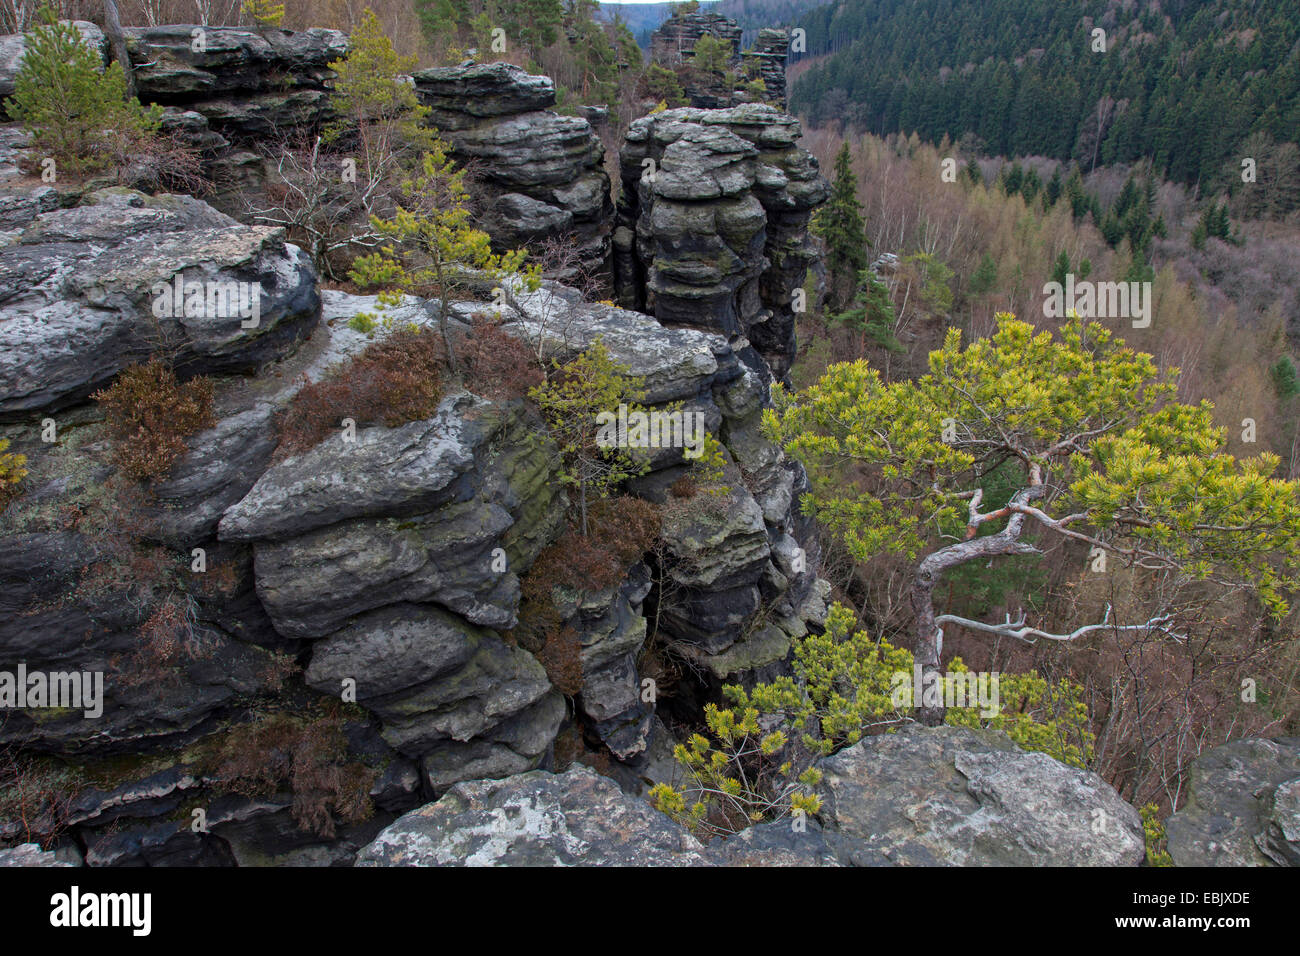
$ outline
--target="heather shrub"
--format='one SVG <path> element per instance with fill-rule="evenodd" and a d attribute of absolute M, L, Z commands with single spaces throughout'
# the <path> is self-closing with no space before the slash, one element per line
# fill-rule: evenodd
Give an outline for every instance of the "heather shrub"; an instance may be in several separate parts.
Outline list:
<path fill-rule="evenodd" d="M 149 614 L 138 630 L 138 643 L 130 654 L 120 659 L 114 658 L 111 662 L 116 673 L 116 681 L 126 688 L 162 683 L 173 685 L 179 682 L 181 666 L 186 662 L 211 657 L 214 649 L 204 637 L 198 621 L 198 605 L 192 596 L 174 590 L 155 602 Z"/>
<path fill-rule="evenodd" d="M 628 496 L 597 501 L 590 511 L 591 525 L 587 536 L 574 527 L 541 553 L 522 582 L 523 604 L 519 627 L 524 645 L 537 654 L 554 686 L 570 696 L 578 692 L 582 683 L 579 635 L 569 626 L 557 604 L 557 590 L 560 601 L 581 600 L 586 595 L 617 586 L 624 580 L 628 569 L 654 547 L 660 532 L 660 508 L 656 504 Z"/>
<path fill-rule="evenodd" d="M 444 354 L 438 335 L 426 329 L 403 327 L 366 348 L 360 355 L 328 372 L 322 380 L 302 386 L 279 421 L 280 444 L 277 452 L 281 457 L 313 448 L 339 427 L 345 418 L 350 418 L 359 426 L 381 424 L 391 428 L 434 415 L 442 395 L 442 363 Z"/>
<path fill-rule="evenodd" d="M 107 432 L 114 441 L 113 456 L 120 469 L 131 478 L 141 481 L 156 481 L 165 478 L 186 449 L 186 438 L 215 424 L 212 382 L 206 378 L 195 378 L 183 384 L 179 383 L 171 367 L 162 359 L 154 358 L 145 364 L 130 367 L 122 372 L 111 386 L 94 394 L 93 398 L 104 408 Z"/>
<path fill-rule="evenodd" d="M 473 317 L 470 333 L 457 344 L 465 387 L 476 394 L 494 400 L 504 400 L 522 398 L 544 381 L 542 370 L 531 350 L 524 342 L 504 331 L 499 322 L 487 315 L 478 314 Z"/>
<path fill-rule="evenodd" d="M 349 824 L 367 819 L 374 811 L 368 795 L 377 773 L 358 761 L 347 761 L 348 747 L 341 714 L 335 709 L 318 715 L 264 714 L 231 729 L 205 761 L 205 770 L 220 787 L 248 797 L 268 797 L 287 788 L 292 792 L 292 816 L 301 829 L 325 837 L 335 836 L 335 815 Z"/>
<path fill-rule="evenodd" d="M 50 757 L 21 754 L 14 747 L 2 747 L 0 751 L 0 826 L 15 833 L 17 843 L 38 842 L 47 848 L 58 834 L 66 827 L 67 812 L 80 782 L 77 773 Z"/>

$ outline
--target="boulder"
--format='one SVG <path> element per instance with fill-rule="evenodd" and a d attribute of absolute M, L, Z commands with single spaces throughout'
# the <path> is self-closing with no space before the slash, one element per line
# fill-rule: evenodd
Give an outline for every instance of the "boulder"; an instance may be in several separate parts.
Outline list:
<path fill-rule="evenodd" d="M 1177 866 L 1300 866 L 1300 738 L 1261 739 L 1249 738 L 1232 741 L 1202 754 L 1191 763 L 1187 798 L 1166 823 L 1169 853 Z"/>
<path fill-rule="evenodd" d="M 400 817 L 357 855 L 357 866 L 687 866 L 707 863 L 705 846 L 675 823 L 638 798 L 627 795 L 611 781 L 580 765 L 560 775 L 536 771 L 501 780 L 465 782 L 452 787 L 440 800 Z"/>
<path fill-rule="evenodd" d="M 1002 733 L 948 727 L 907 729 L 894 734 L 870 737 L 818 763 L 824 777 L 818 789 L 823 801 L 820 818 L 841 862 L 856 865 L 1037 866 L 1138 866 L 1145 858 L 1144 833 L 1138 813 L 1092 772 L 1067 766 L 1042 753 L 1023 752 Z"/>
<path fill-rule="evenodd" d="M 320 315 L 315 272 L 299 248 L 285 243 L 281 229 L 242 225 L 200 201 L 186 196 L 148 196 L 127 190 L 107 189 L 91 194 L 81 206 L 42 213 L 24 227 L 16 242 L 0 248 L 0 339 L 0 420 L 10 420 L 79 403 L 131 363 L 143 360 L 163 343 L 171 349 L 181 374 L 253 371 L 287 354 L 308 334 Z M 178 309 L 170 292 L 177 283 L 202 283 L 202 300 L 184 299 Z M 259 314 L 245 319 L 235 303 L 241 295 L 249 305 L 256 299 Z M 234 288 L 237 294 L 219 299 L 213 294 Z"/>

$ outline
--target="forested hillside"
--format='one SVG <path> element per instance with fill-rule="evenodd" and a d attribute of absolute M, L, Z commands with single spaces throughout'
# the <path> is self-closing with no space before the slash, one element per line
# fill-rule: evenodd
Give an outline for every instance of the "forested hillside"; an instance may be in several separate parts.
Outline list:
<path fill-rule="evenodd" d="M 815 123 L 845 119 L 852 127 L 878 134 L 916 131 L 925 141 L 974 135 L 984 152 L 1006 155 L 1041 155 L 1078 162 L 1086 169 L 1150 157 L 1158 174 L 1183 183 L 1220 186 L 1238 171 L 1244 143 L 1251 134 L 1265 134 L 1274 142 L 1294 141 L 1300 128 L 1300 24 L 1294 4 L 1280 0 L 1169 0 L 1122 4 L 1107 0 L 1061 3 L 1050 0 L 879 0 L 833 4 L 800 16 L 812 55 L 830 54 L 800 78 L 792 90 L 791 107 Z"/>

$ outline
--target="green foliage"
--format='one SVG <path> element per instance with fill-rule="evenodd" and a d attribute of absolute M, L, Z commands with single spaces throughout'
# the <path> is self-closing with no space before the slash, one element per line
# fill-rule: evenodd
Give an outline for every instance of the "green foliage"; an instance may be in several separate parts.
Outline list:
<path fill-rule="evenodd" d="M 618 414 L 620 405 L 626 405 L 629 416 L 645 409 L 640 405 L 645 393 L 643 380 L 629 374 L 628 367 L 614 360 L 602 340 L 597 339 L 581 355 L 562 366 L 558 365 L 547 381 L 531 390 L 530 396 L 540 407 L 551 435 L 563 457 L 560 480 L 577 490 L 581 533 L 588 535 L 588 508 L 591 499 L 607 497 L 624 481 L 648 471 L 648 462 L 640 461 L 626 449 L 598 442 L 602 429 L 597 417 L 603 413 Z"/>
<path fill-rule="evenodd" d="M 998 278 L 998 266 L 992 255 L 986 252 L 983 256 L 979 265 L 972 274 L 968 284 L 968 290 L 971 295 L 976 296 L 986 295 L 996 289 Z"/>
<path fill-rule="evenodd" d="M 1101 325 L 1073 320 L 1055 336 L 1001 313 L 994 336 L 962 346 L 960 332 L 950 329 L 942 348 L 930 354 L 930 373 L 914 380 L 887 384 L 865 361 L 831 366 L 821 380 L 794 397 L 774 388 L 774 407 L 764 413 L 769 434 L 807 467 L 812 488 L 803 508 L 842 538 L 852 556 L 863 561 L 883 551 L 914 557 L 934 547 L 933 528 L 964 525 L 971 493 L 980 487 L 988 460 L 1014 462 L 1017 488 L 1036 488 L 1034 510 L 1002 515 L 1003 522 L 1031 517 L 1037 526 L 1059 533 L 1064 525 L 1094 545 L 1158 567 L 1175 567 L 1197 579 L 1224 578 L 1252 587 L 1274 614 L 1285 614 L 1288 594 L 1300 583 L 1300 484 L 1270 477 L 1279 460 L 1271 453 L 1240 461 L 1224 451 L 1226 432 L 1214 425 L 1210 403 L 1192 406 L 1175 402 L 1175 369 L 1161 374 L 1150 355 L 1133 351 Z"/>
<path fill-rule="evenodd" d="M 842 325 L 892 352 L 903 353 L 906 349 L 895 335 L 896 314 L 888 287 L 869 269 L 863 269 L 859 274 L 859 287 L 852 307 L 829 317 L 832 322 Z"/>
<path fill-rule="evenodd" d="M 889 731 L 908 721 L 906 703 L 899 704 L 899 686 L 912 687 L 914 655 L 859 630 L 854 612 L 837 603 L 830 609 L 823 634 L 811 633 L 794 643 L 793 677 L 781 677 L 747 692 L 737 685 L 723 688 L 730 706 L 705 706 L 706 734 L 696 733 L 673 751 L 687 778 L 683 787 L 658 784 L 650 793 L 658 808 L 687 825 L 715 832 L 734 832 L 751 824 L 795 813 L 816 814 L 822 804 L 815 790 L 821 776 L 814 762 L 874 733 Z M 949 725 L 1003 730 L 1023 748 L 1042 751 L 1073 766 L 1082 766 L 1091 758 L 1092 736 L 1086 729 L 1087 712 L 1080 686 L 1064 682 L 1054 687 L 1035 675 L 999 675 L 999 712 L 983 717 L 977 707 L 950 708 L 946 715 Z M 960 659 L 953 659 L 942 693 L 955 699 L 962 674 L 969 673 Z"/>
<path fill-rule="evenodd" d="M 927 314 L 945 316 L 950 313 L 953 303 L 953 295 L 949 283 L 953 275 L 953 270 L 931 253 L 915 253 L 902 259 L 902 265 L 915 271 L 920 280 L 919 297 L 920 306 Z"/>
<path fill-rule="evenodd" d="M 116 61 L 104 70 L 98 53 L 84 43 L 75 25 L 59 21 L 49 7 L 42 9 L 41 23 L 26 36 L 26 48 L 15 82 L 14 96 L 6 101 L 6 109 L 31 136 L 31 148 L 37 156 L 55 159 L 58 170 L 80 175 L 126 161 L 132 148 L 148 142 L 160 126 L 162 108 L 156 105 L 146 109 L 135 99 L 127 99 L 125 73 Z"/>
<path fill-rule="evenodd" d="M 329 65 L 337 74 L 331 103 L 339 117 L 325 128 L 324 138 L 327 142 L 352 141 L 358 148 L 358 171 L 365 179 L 374 180 L 386 176 L 395 162 L 399 164 L 434 146 L 435 134 L 423 125 L 431 109 L 420 104 L 413 86 L 404 78 L 416 68 L 418 58 L 399 56 L 385 33 L 375 12 L 367 7 L 350 37 L 348 56 Z"/>
<path fill-rule="evenodd" d="M 7 452 L 10 442 L 6 439 L 0 439 L 0 513 L 16 497 L 22 481 L 28 473 L 25 467 L 27 461 L 26 456 L 20 454 Z"/>
<path fill-rule="evenodd" d="M 733 52 L 730 44 L 708 33 L 704 33 L 696 42 L 691 52 L 690 64 L 695 70 L 709 75 L 724 76 L 728 70 Z"/>
<path fill-rule="evenodd" d="M 1297 373 L 1296 366 L 1289 356 L 1283 355 L 1270 369 L 1270 375 L 1278 398 L 1285 401 L 1300 395 L 1300 377 Z"/>
<path fill-rule="evenodd" d="M 675 106 L 685 105 L 687 101 L 681 84 L 676 74 L 671 70 L 653 63 L 648 66 L 643 81 L 646 94 L 653 99 Z"/>
<path fill-rule="evenodd" d="M 252 19 L 260 27 L 279 27 L 285 15 L 285 7 L 283 3 L 278 3 L 273 0 L 242 0 L 241 11 Z"/>
<path fill-rule="evenodd" d="M 1143 826 L 1146 849 L 1147 865 L 1154 867 L 1173 867 L 1173 861 L 1167 849 L 1167 837 L 1164 825 L 1158 818 L 1158 807 L 1154 804 L 1146 804 L 1139 810 Z"/>
<path fill-rule="evenodd" d="M 437 139 L 423 156 L 416 174 L 402 182 L 402 201 L 391 219 L 372 216 L 371 224 L 380 234 L 393 241 L 379 251 L 356 259 L 349 274 L 362 288 L 378 288 L 380 307 L 399 306 L 406 294 L 440 297 L 439 323 L 453 371 L 456 366 L 445 323 L 453 294 L 470 283 L 483 278 L 499 278 L 520 270 L 526 254 L 519 250 L 501 255 L 492 254 L 489 235 L 473 226 L 464 170 L 455 168 L 448 154 L 448 145 Z"/>
<path fill-rule="evenodd" d="M 459 56 L 462 43 L 475 47 L 480 62 L 490 62 L 492 58 L 492 30 L 500 28 L 507 38 L 523 45 L 534 55 L 557 41 L 566 14 L 563 0 L 416 0 L 414 7 L 425 37 L 433 46 L 450 42 Z"/>
<path fill-rule="evenodd" d="M 854 295 L 855 284 L 869 264 L 869 242 L 866 237 L 861 205 L 857 198 L 857 180 L 852 168 L 852 154 L 847 140 L 836 157 L 834 179 L 830 198 L 814 217 L 811 230 L 825 241 L 827 248 L 826 262 L 830 280 L 830 308 L 834 311 L 842 311 Z"/>
<path fill-rule="evenodd" d="M 1275 157 L 1266 144 L 1295 143 L 1300 125 L 1300 62 L 1295 58 L 1300 22 L 1284 4 L 1213 0 L 1191 3 L 1110 5 L 1093 0 L 1080 4 L 1055 4 L 1032 0 L 874 0 L 870 3 L 831 3 L 799 14 L 814 64 L 792 84 L 791 109 L 815 126 L 842 122 L 883 135 L 900 131 L 937 144 L 943 137 L 979 136 L 992 156 L 1048 156 L 1064 162 L 1130 164 L 1149 157 L 1161 177 L 1214 190 L 1235 183 L 1250 201 L 1282 211 L 1300 201 L 1300 186 L 1285 187 L 1285 176 L 1297 168 L 1297 154 L 1270 164 L 1279 187 L 1269 199 L 1239 181 L 1242 157 Z M 1105 53 L 1091 52 L 1085 22 L 1099 23 L 1104 16 L 1110 45 Z"/>

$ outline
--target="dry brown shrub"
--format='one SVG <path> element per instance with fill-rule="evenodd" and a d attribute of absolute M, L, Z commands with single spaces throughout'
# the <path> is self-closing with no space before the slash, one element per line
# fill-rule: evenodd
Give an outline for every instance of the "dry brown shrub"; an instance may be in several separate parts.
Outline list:
<path fill-rule="evenodd" d="M 522 643 L 535 651 L 556 688 L 571 696 L 579 691 L 582 683 L 579 635 L 565 622 L 555 604 L 555 589 L 578 598 L 617 586 L 623 581 L 628 569 L 654 547 L 660 533 L 661 511 L 656 504 L 627 496 L 597 501 L 591 508 L 590 535 L 585 538 L 573 527 L 540 555 L 522 581 L 524 603 L 521 619 Z"/>
<path fill-rule="evenodd" d="M 547 631 L 542 648 L 538 656 L 553 686 L 562 693 L 571 697 L 577 695 L 582 688 L 584 674 L 581 659 L 581 647 L 580 636 L 573 627 L 567 625 Z"/>
<path fill-rule="evenodd" d="M 484 314 L 476 314 L 473 319 L 471 330 L 456 346 L 465 387 L 476 394 L 494 400 L 509 400 L 525 397 L 531 389 L 544 381 L 544 375 L 536 358 L 524 342 L 504 331 L 496 320 Z"/>
<path fill-rule="evenodd" d="M 152 357 L 146 364 L 132 366 L 123 371 L 111 386 L 91 396 L 104 407 L 107 432 L 114 441 L 114 459 L 125 474 L 139 481 L 162 480 L 186 450 L 186 438 L 217 423 L 213 412 L 213 385 L 210 379 L 199 377 L 180 385 L 171 366 L 161 359 Z"/>
<path fill-rule="evenodd" d="M 426 329 L 401 329 L 370 346 L 358 356 L 328 372 L 321 381 L 303 385 L 279 420 L 280 441 L 276 456 L 280 458 L 315 447 L 350 417 L 359 426 L 381 423 L 391 428 L 430 417 L 435 413 L 442 395 L 443 347 L 436 332 Z"/>
<path fill-rule="evenodd" d="M 341 714 L 335 709 L 318 716 L 302 716 L 279 713 L 264 714 L 231 730 L 206 762 L 205 769 L 221 787 L 248 797 L 267 797 L 288 787 L 292 794 L 292 814 L 301 829 L 327 838 L 336 835 L 335 814 L 348 824 L 367 819 L 373 811 L 369 793 L 377 772 L 357 761 L 347 761 L 348 747 Z"/>
<path fill-rule="evenodd" d="M 197 604 L 191 596 L 173 591 L 156 604 L 138 631 L 139 644 L 124 658 L 115 658 L 110 662 L 117 673 L 117 682 L 126 687 L 177 683 L 180 675 L 179 668 L 186 662 L 210 657 L 215 649 L 204 637 L 197 618 Z M 144 580 L 157 581 L 159 576 L 152 576 Z"/>

